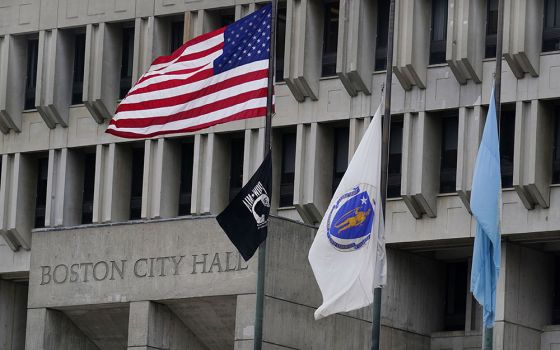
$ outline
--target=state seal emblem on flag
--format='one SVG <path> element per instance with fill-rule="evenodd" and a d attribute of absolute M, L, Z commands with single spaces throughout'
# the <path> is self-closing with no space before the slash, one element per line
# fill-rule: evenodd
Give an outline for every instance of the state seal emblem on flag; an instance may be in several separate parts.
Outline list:
<path fill-rule="evenodd" d="M 363 189 L 368 185 L 362 184 L 353 188 L 339 197 L 329 212 L 327 224 L 327 236 L 329 241 L 337 250 L 344 251 L 352 251 L 357 250 L 364 246 L 370 239 L 374 218 L 374 207 L 370 198 L 367 190 Z"/>

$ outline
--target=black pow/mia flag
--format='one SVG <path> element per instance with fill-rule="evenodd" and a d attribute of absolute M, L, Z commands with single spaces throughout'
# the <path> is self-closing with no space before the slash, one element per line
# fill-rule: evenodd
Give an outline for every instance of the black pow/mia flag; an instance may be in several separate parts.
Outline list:
<path fill-rule="evenodd" d="M 272 173 L 271 152 L 269 151 L 264 160 L 253 176 L 222 212 L 218 215 L 216 219 L 231 241 L 236 247 L 246 262 L 252 257 L 257 249 L 267 236 L 267 228 L 271 202 L 272 180 Z"/>

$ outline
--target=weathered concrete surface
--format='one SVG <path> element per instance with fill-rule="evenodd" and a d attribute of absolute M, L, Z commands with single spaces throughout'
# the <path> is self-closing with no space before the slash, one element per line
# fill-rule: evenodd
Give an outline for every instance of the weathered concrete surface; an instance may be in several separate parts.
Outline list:
<path fill-rule="evenodd" d="M 254 292 L 256 277 L 256 258 L 247 264 L 240 258 L 225 234 L 221 230 L 213 217 L 204 219 L 179 220 L 120 225 L 108 225 L 65 230 L 33 232 L 35 245 L 31 261 L 29 307 L 58 307 L 91 304 L 117 303 L 144 300 L 159 300 L 218 295 L 232 295 Z"/>

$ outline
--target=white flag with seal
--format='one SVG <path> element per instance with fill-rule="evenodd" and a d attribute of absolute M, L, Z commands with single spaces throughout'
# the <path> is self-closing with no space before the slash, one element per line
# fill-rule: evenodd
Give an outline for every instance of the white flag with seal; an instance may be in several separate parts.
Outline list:
<path fill-rule="evenodd" d="M 349 311 L 370 305 L 373 301 L 373 288 L 386 285 L 386 260 L 383 218 L 380 197 L 380 187 L 382 143 L 382 118 L 380 105 L 358 147 L 329 205 L 310 250 L 308 258 L 323 297 L 323 303 L 315 312 L 315 319 L 319 319 L 335 313 Z"/>

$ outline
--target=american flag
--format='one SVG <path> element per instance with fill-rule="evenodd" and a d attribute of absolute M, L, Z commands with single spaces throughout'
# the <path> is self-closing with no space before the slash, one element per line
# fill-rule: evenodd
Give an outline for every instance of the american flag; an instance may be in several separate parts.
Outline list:
<path fill-rule="evenodd" d="M 172 133 L 190 132 L 231 121 L 266 116 L 267 88 L 269 66 L 271 18 L 271 5 L 267 5 L 230 25 L 192 39 L 184 44 L 171 55 L 157 58 L 146 73 L 137 82 L 118 106 L 115 115 L 107 129 L 107 133 L 126 138 L 143 138 Z"/>

